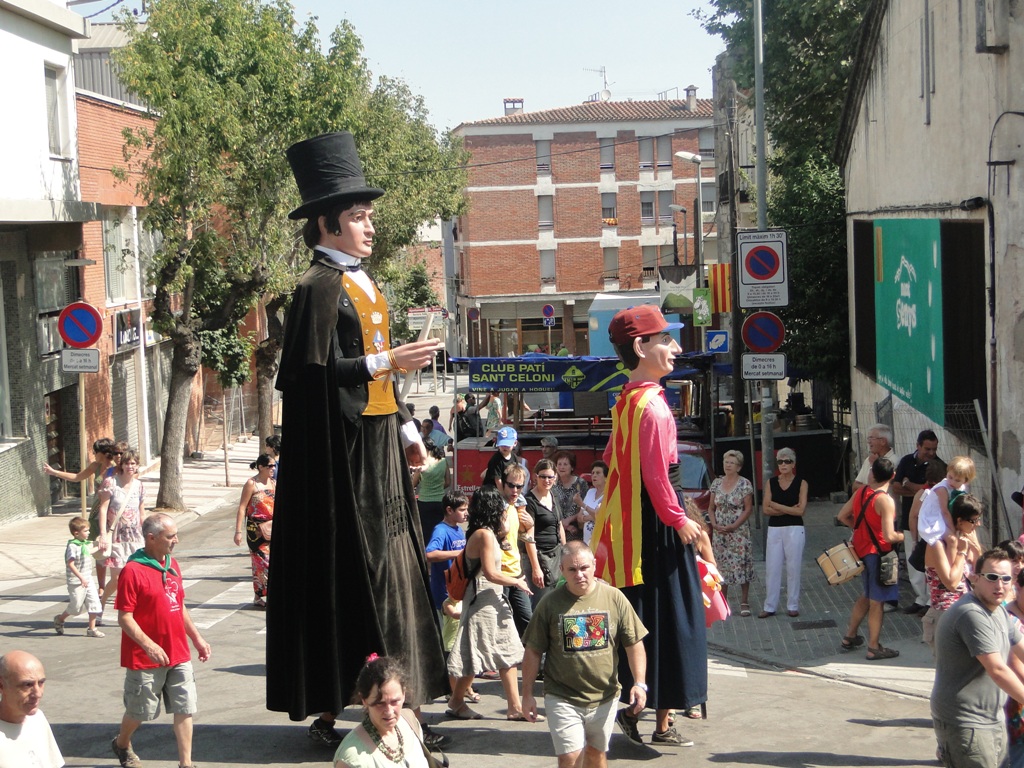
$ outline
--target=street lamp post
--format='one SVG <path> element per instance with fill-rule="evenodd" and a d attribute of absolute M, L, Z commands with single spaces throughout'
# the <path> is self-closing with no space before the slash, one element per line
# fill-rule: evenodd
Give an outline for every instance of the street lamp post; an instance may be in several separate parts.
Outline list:
<path fill-rule="evenodd" d="M 669 207 L 673 212 L 682 214 L 684 247 L 683 262 L 684 264 L 688 263 L 687 223 L 686 215 L 688 210 L 683 206 L 675 204 L 670 204 Z M 675 265 L 679 265 L 676 230 L 676 221 L 673 215 L 673 253 Z"/>
<path fill-rule="evenodd" d="M 697 287 L 704 287 L 703 250 L 703 209 L 701 177 L 702 171 L 702 160 L 701 155 L 685 151 L 676 151 L 675 156 L 685 161 L 694 163 L 697 168 L 697 210 L 695 214 L 695 252 L 697 268 Z"/>

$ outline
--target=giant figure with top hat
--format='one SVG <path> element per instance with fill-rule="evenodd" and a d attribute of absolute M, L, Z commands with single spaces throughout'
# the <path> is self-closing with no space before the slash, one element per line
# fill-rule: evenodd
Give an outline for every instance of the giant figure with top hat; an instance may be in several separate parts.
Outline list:
<path fill-rule="evenodd" d="M 409 668 L 409 705 L 415 707 L 443 693 L 445 672 L 437 621 L 431 604 L 423 541 L 408 464 L 420 462 L 424 447 L 395 388 L 397 373 L 427 366 L 438 346 L 435 340 L 390 347 L 388 305 L 372 279 L 362 269 L 362 261 L 372 253 L 373 203 L 385 191 L 367 185 L 351 133 L 330 133 L 294 144 L 287 153 L 303 203 L 288 215 L 293 219 L 306 219 L 302 238 L 313 251 L 311 264 L 298 283 L 287 316 L 277 388 L 283 392 L 282 435 L 286 447 L 279 464 L 267 629 L 267 707 L 298 720 L 321 713 L 310 734 L 330 743 L 337 739 L 332 717 L 350 702 L 358 673 L 370 654 L 402 657 Z"/>

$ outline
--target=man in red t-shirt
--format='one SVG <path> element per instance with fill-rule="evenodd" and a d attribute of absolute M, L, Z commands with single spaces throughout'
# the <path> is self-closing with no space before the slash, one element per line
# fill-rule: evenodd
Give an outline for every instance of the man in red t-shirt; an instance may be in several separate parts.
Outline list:
<path fill-rule="evenodd" d="M 180 768 L 191 768 L 192 716 L 197 710 L 197 698 L 189 648 L 186 638 L 190 638 L 202 662 L 211 656 L 211 648 L 194 625 L 184 604 L 184 591 L 180 566 L 170 555 L 177 542 L 177 529 L 172 518 L 163 514 L 153 514 L 143 522 L 144 547 L 132 555 L 120 575 L 115 605 L 119 612 L 119 624 L 122 630 L 121 665 L 126 668 L 124 695 L 126 709 L 118 736 L 112 741 L 112 748 L 123 768 L 140 768 L 142 763 L 131 747 L 131 737 L 143 721 L 153 720 L 159 715 L 161 698 L 174 718 L 173 730 L 176 737 Z"/>

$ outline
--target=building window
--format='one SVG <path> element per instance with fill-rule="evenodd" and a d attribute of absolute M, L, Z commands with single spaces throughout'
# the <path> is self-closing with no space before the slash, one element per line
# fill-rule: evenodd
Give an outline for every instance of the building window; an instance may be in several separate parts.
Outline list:
<path fill-rule="evenodd" d="M 705 128 L 699 130 L 699 153 L 704 164 L 715 159 L 714 128 Z"/>
<path fill-rule="evenodd" d="M 673 202 L 673 196 L 674 194 L 672 190 L 662 190 L 657 193 L 658 210 L 657 213 L 659 222 L 671 223 L 673 219 L 673 212 L 670 207 Z"/>
<path fill-rule="evenodd" d="M 645 273 L 656 270 L 658 266 L 658 246 L 642 246 L 642 267 Z"/>
<path fill-rule="evenodd" d="M 76 269 L 65 266 L 64 261 L 73 255 L 69 252 L 45 252 L 33 261 L 33 276 L 36 311 L 39 316 L 37 322 L 37 351 L 42 356 L 57 352 L 64 346 L 60 336 L 57 322 L 60 312 L 64 307 L 77 299 L 79 294 L 78 276 Z"/>
<path fill-rule="evenodd" d="M 714 214 L 717 208 L 717 188 L 715 182 L 701 182 L 701 197 L 702 213 L 707 214 Z"/>
<path fill-rule="evenodd" d="M 537 172 L 548 174 L 551 172 L 551 140 L 535 140 L 536 152 L 536 164 Z"/>
<path fill-rule="evenodd" d="M 671 135 L 657 136 L 656 142 L 657 168 L 672 168 L 673 162 Z"/>
<path fill-rule="evenodd" d="M 555 250 L 540 250 L 540 273 L 542 282 L 555 282 Z"/>
<path fill-rule="evenodd" d="M 655 200 L 653 191 L 640 192 L 641 206 L 641 224 L 654 224 L 655 216 L 654 206 Z"/>
<path fill-rule="evenodd" d="M 660 245 L 660 256 L 659 261 L 661 266 L 672 266 L 675 262 L 675 252 L 673 244 Z"/>
<path fill-rule="evenodd" d="M 553 229 L 554 224 L 553 217 L 553 196 L 549 195 L 541 195 L 537 197 L 538 203 L 538 224 L 540 229 Z"/>
<path fill-rule="evenodd" d="M 63 69 L 45 65 L 44 70 L 45 92 L 48 129 L 49 154 L 60 158 L 66 156 L 65 147 L 65 137 L 67 133 L 67 120 L 65 98 L 65 74 Z"/>
<path fill-rule="evenodd" d="M 654 166 L 654 137 L 644 137 L 638 139 L 639 159 L 639 168 L 642 170 L 653 170 Z"/>
<path fill-rule="evenodd" d="M 600 170 L 614 170 L 615 162 L 615 142 L 614 138 L 599 138 L 600 150 Z"/>
<path fill-rule="evenodd" d="M 121 304 L 139 300 L 138 288 L 139 284 L 136 274 L 136 255 L 133 247 L 132 220 L 123 216 L 118 209 L 110 209 L 106 212 L 103 222 L 103 255 L 107 298 L 108 304 Z M 152 252 L 146 254 L 146 247 L 155 247 L 158 242 L 162 242 L 162 237 L 155 239 L 140 232 L 140 246 L 139 263 L 152 257 Z M 151 287 L 147 285 L 146 293 L 150 295 Z"/>
<path fill-rule="evenodd" d="M 603 249 L 603 258 L 604 270 L 603 277 L 607 279 L 618 278 L 619 262 L 619 248 L 615 247 L 607 247 Z"/>
<path fill-rule="evenodd" d="M 607 226 L 613 226 L 617 225 L 617 197 L 616 193 L 601 193 L 602 219 L 602 223 Z"/>

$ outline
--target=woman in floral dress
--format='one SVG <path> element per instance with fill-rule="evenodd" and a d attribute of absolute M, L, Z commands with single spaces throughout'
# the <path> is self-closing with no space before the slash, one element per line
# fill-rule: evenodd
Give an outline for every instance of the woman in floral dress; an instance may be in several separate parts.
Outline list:
<path fill-rule="evenodd" d="M 729 585 L 739 584 L 741 588 L 740 616 L 748 618 L 751 614 L 748 602 L 749 586 L 754 576 L 751 535 L 749 521 L 753 506 L 753 488 L 750 482 L 739 474 L 744 459 L 740 451 L 730 450 L 723 455 L 724 476 L 714 480 L 711 486 L 712 502 L 709 508 L 709 520 L 714 533 L 713 548 L 722 580 L 722 593 L 727 599 Z"/>
<path fill-rule="evenodd" d="M 103 607 L 115 593 L 119 575 L 130 556 L 144 545 L 142 530 L 144 487 L 138 476 L 139 458 L 136 452 L 130 448 L 123 451 L 116 471 L 104 479 L 98 491 L 99 503 L 98 516 L 104 523 L 97 539 L 98 546 L 105 548 L 110 542 L 110 554 L 103 563 L 108 572 L 109 579 L 100 597 Z"/>
<path fill-rule="evenodd" d="M 583 541 L 583 523 L 580 519 L 579 514 L 581 510 L 576 501 L 577 496 L 581 498 L 585 496 L 589 490 L 587 482 L 576 475 L 576 455 L 570 451 L 560 450 L 554 454 L 553 458 L 558 479 L 551 489 L 552 494 L 557 498 L 560 506 L 566 542 L 578 540 Z"/>
<path fill-rule="evenodd" d="M 262 452 L 249 467 L 258 473 L 247 481 L 243 487 L 236 517 L 234 544 L 239 547 L 244 537 L 250 551 L 254 593 L 254 607 L 265 608 L 268 591 L 268 582 L 270 551 L 270 530 L 273 517 L 276 482 L 272 477 L 277 462 L 267 454 Z"/>

